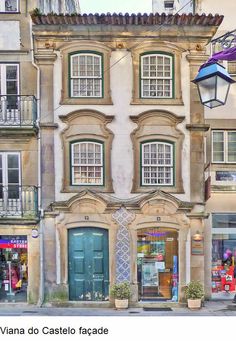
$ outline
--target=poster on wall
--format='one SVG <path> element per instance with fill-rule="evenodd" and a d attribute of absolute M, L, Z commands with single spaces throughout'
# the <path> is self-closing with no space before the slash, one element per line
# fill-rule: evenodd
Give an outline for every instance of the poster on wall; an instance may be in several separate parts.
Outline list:
<path fill-rule="evenodd" d="M 194 255 L 204 255 L 204 241 L 203 239 L 199 240 L 194 240 L 192 237 L 191 244 L 191 254 Z"/>

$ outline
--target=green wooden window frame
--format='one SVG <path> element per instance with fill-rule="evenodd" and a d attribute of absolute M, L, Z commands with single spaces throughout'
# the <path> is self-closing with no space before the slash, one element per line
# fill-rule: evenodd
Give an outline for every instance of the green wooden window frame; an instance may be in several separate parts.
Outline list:
<path fill-rule="evenodd" d="M 74 141 L 70 143 L 70 154 L 71 186 L 103 186 L 105 177 L 104 171 L 105 167 L 104 160 L 104 143 L 100 141 L 96 140 L 84 139 L 86 140 L 80 140 Z M 75 162 L 75 155 L 74 151 L 76 146 L 78 146 L 77 154 L 78 154 L 77 158 L 78 162 Z M 79 178 L 83 180 L 79 181 L 75 181 L 75 167 L 77 170 L 77 176 Z M 89 143 L 90 147 L 94 146 L 93 151 L 89 149 Z M 84 146 L 83 151 L 82 149 L 82 145 Z M 99 156 L 95 154 L 100 154 L 100 159 Z M 85 154 L 83 157 L 81 153 Z M 87 176 L 84 176 L 86 172 Z M 100 152 L 98 151 L 100 147 Z M 100 160 L 100 162 L 95 162 Z M 100 174 L 100 176 L 97 175 Z"/>
<path fill-rule="evenodd" d="M 151 140 L 149 141 L 145 141 L 140 144 L 140 186 L 175 186 L 175 145 L 172 141 L 156 140 Z M 150 147 L 148 148 L 145 151 L 145 147 Z"/>
<path fill-rule="evenodd" d="M 92 51 L 83 50 L 75 52 L 69 54 L 69 93 L 71 98 L 104 98 L 104 67 L 103 54 L 98 52 Z M 73 64 L 73 61 L 77 59 L 78 64 L 76 69 L 76 63 Z M 82 61 L 82 57 L 84 57 L 84 65 L 80 64 Z M 89 60 L 93 62 L 89 64 Z M 80 75 L 83 71 L 84 75 Z M 78 89 L 75 91 L 76 87 Z M 84 66 L 84 69 L 81 67 Z"/>
<path fill-rule="evenodd" d="M 140 94 L 140 98 L 149 99 L 170 99 L 174 98 L 175 94 L 174 83 L 174 64 L 175 60 L 173 54 L 159 51 L 149 51 L 151 52 L 146 52 L 140 55 L 140 59 L 139 66 L 140 64 L 139 72 Z M 148 61 L 149 58 L 149 63 L 144 64 L 144 60 Z M 163 63 L 158 65 L 158 61 L 160 62 L 162 59 Z M 168 62 L 165 66 L 165 61 Z M 152 58 L 152 65 L 150 63 Z"/>

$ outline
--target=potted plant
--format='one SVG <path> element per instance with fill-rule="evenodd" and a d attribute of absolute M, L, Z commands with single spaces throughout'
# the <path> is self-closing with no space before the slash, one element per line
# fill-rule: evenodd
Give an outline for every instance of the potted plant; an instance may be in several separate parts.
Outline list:
<path fill-rule="evenodd" d="M 187 300 L 189 310 L 190 309 L 200 309 L 201 307 L 202 300 L 204 297 L 204 290 L 203 285 L 199 282 L 201 281 L 192 281 L 186 286 L 185 291 L 185 296 Z"/>
<path fill-rule="evenodd" d="M 123 282 L 119 283 L 115 283 L 115 284 L 111 286 L 110 291 L 111 296 L 115 298 L 115 307 L 118 309 L 127 309 L 128 307 L 128 301 L 130 297 L 131 293 L 130 284 L 129 282 Z"/>

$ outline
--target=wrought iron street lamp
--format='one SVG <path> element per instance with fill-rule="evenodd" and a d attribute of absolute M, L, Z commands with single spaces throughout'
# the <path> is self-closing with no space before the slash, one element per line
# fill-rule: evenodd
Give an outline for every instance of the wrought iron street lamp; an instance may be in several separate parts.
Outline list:
<path fill-rule="evenodd" d="M 236 30 L 233 31 L 229 32 L 224 35 L 217 38 L 211 41 L 214 47 L 218 42 L 223 50 L 217 53 L 214 53 L 207 63 L 201 66 L 198 74 L 193 81 L 197 86 L 200 98 L 202 104 L 210 108 L 212 108 L 226 104 L 227 97 L 229 92 L 230 85 L 236 81 L 231 78 L 227 71 L 221 64 L 217 63 L 219 60 L 236 61 Z"/>
<path fill-rule="evenodd" d="M 223 66 L 215 62 L 216 63 L 206 63 L 200 70 L 193 82 L 197 85 L 200 98 L 202 104 L 210 108 L 212 108 L 223 105 L 226 103 L 227 98 L 229 90 L 231 84 L 235 82 L 230 76 L 226 70 Z"/>

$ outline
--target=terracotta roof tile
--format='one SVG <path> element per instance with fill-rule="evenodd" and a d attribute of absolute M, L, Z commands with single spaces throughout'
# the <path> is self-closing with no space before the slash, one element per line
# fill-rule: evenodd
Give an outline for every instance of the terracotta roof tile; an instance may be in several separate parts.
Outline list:
<path fill-rule="evenodd" d="M 108 25 L 175 25 L 184 25 L 219 26 L 223 19 L 223 15 L 201 14 L 203 15 L 195 14 L 174 14 L 176 15 L 162 13 L 162 14 L 157 13 L 153 14 L 139 14 L 141 13 L 135 14 L 115 14 L 117 13 L 111 14 L 110 13 L 104 14 L 99 14 L 87 14 L 79 15 L 81 14 L 71 15 L 54 14 L 40 15 L 31 15 L 32 20 L 35 25 L 61 25 L 65 24 L 78 25 L 97 25 L 101 24 Z"/>

